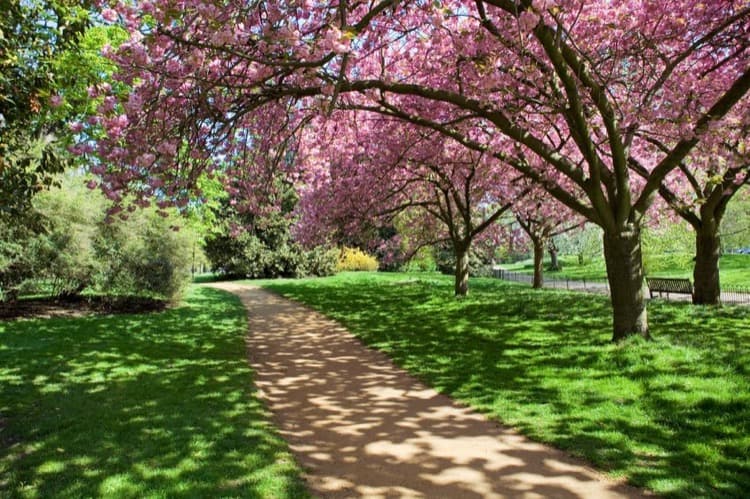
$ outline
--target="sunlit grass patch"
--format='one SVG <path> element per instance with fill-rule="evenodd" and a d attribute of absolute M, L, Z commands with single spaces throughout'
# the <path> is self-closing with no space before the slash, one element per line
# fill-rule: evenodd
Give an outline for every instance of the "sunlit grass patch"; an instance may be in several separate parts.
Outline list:
<path fill-rule="evenodd" d="M 63 319 L 24 320 L 0 323 L 0 497 L 306 497 L 296 464 L 267 421 L 267 415 L 252 389 L 252 372 L 247 363 L 244 339 L 247 329 L 244 309 L 235 297 L 209 288 L 194 288 L 182 307 L 160 313 Z"/>
<path fill-rule="evenodd" d="M 270 289 L 303 302 L 342 322 L 366 343 L 385 351 L 397 362 L 438 389 L 461 400 L 539 440 L 548 442 L 585 458 L 606 471 L 666 495 L 682 497 L 745 497 L 750 483 L 750 307 L 697 308 L 685 303 L 652 302 L 649 309 L 653 342 L 635 338 L 617 345 L 611 343 L 611 312 L 606 297 L 553 291 L 539 291 L 496 280 L 473 279 L 469 297 L 455 299 L 450 277 L 372 274 L 344 274 L 331 278 L 263 283 Z"/>

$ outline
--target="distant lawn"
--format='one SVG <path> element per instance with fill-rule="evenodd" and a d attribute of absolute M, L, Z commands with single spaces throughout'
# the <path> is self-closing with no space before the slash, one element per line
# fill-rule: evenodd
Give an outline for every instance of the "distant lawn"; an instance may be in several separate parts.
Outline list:
<path fill-rule="evenodd" d="M 750 307 L 698 308 L 679 303 L 651 302 L 649 308 L 654 342 L 634 340 L 619 346 L 610 343 L 610 311 L 606 298 L 555 291 L 533 291 L 527 287 L 490 279 L 472 279 L 469 298 L 454 299 L 451 278 L 434 275 L 365 273 L 299 281 L 265 281 L 264 286 L 307 304 L 342 322 L 366 343 L 388 353 L 393 359 L 435 387 L 528 434 L 590 460 L 600 468 L 664 495 L 680 497 L 746 497 L 750 486 Z"/>
<path fill-rule="evenodd" d="M 692 255 L 678 253 L 655 256 L 645 258 L 647 275 L 665 277 L 683 277 L 692 279 Z M 566 255 L 561 257 L 563 269 L 557 272 L 545 271 L 546 275 L 572 279 L 601 280 L 606 280 L 606 268 L 602 258 L 589 259 L 583 264 L 579 264 L 575 256 Z M 750 288 L 750 255 L 734 254 L 722 255 L 720 262 L 720 274 L 721 284 L 731 286 L 742 286 Z M 533 261 L 525 260 L 512 264 L 506 264 L 500 265 L 505 269 L 518 272 L 533 273 Z M 545 259 L 545 268 L 549 266 L 549 261 Z"/>
<path fill-rule="evenodd" d="M 247 363 L 244 339 L 247 324 L 242 306 L 234 296 L 214 290 L 194 288 L 182 307 L 156 314 L 0 322 L 0 497 L 306 497 L 296 466 L 281 439 L 275 435 L 252 388 L 252 372 Z"/>

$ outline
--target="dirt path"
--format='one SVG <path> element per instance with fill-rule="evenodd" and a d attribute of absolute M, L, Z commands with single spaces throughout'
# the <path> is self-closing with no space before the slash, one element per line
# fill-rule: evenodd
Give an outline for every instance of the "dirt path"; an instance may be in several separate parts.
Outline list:
<path fill-rule="evenodd" d="M 324 497 L 396 498 L 401 497 L 454 498 L 545 497 L 568 498 L 643 497 L 640 491 L 608 480 L 561 452 L 530 441 L 437 393 L 392 364 L 387 357 L 364 346 L 339 325 L 307 308 L 262 290 L 231 283 L 221 283 L 214 286 L 238 294 L 247 308 L 249 319 L 248 349 L 261 395 L 272 411 L 275 423 L 306 471 L 305 477 L 313 494 Z"/>

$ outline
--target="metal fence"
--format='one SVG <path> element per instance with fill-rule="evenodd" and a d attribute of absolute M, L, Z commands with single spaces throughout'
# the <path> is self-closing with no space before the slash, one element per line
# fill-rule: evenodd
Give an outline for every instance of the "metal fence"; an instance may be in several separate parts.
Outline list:
<path fill-rule="evenodd" d="M 720 299 L 723 304 L 741 304 L 750 305 L 750 287 L 738 286 L 726 286 L 722 285 Z"/>
<path fill-rule="evenodd" d="M 605 294 L 609 294 L 609 285 L 606 279 L 595 280 L 589 279 L 572 279 L 568 277 L 564 277 L 544 275 L 543 284 L 545 288 L 560 289 L 589 292 L 593 292 Z M 503 269 L 493 268 L 493 277 L 501 279 L 516 282 L 531 284 L 533 283 L 533 275 L 523 273 L 508 271 Z"/>
<path fill-rule="evenodd" d="M 543 281 L 544 288 L 561 289 L 575 291 L 599 293 L 609 295 L 609 285 L 606 279 L 595 280 L 587 279 L 572 279 L 568 277 L 551 276 L 545 275 Z M 750 305 L 750 287 L 734 286 L 722 286 L 720 299 L 723 304 L 743 304 Z M 494 277 L 499 279 L 527 284 L 531 285 L 533 281 L 533 275 L 524 273 L 510 271 L 498 268 L 493 268 L 492 271 Z M 669 299 L 680 300 L 690 300 L 689 295 L 673 294 L 663 296 Z"/>

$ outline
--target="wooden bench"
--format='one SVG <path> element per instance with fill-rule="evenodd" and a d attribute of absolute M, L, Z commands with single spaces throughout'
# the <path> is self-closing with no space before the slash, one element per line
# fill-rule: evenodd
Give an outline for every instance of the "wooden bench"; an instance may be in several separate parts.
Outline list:
<path fill-rule="evenodd" d="M 692 296 L 693 292 L 692 282 L 689 279 L 681 278 L 646 277 L 646 281 L 648 286 L 651 298 L 654 298 L 654 293 L 658 292 L 661 297 L 663 292 L 669 297 L 669 293 L 684 294 L 688 294 Z"/>

